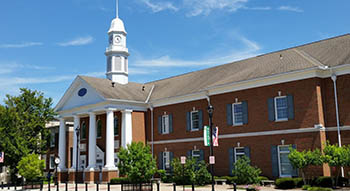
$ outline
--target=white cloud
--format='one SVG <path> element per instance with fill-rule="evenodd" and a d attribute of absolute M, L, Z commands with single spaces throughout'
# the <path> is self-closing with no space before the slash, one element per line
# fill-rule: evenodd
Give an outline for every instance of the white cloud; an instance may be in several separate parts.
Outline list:
<path fill-rule="evenodd" d="M 14 61 L 0 61 L 0 74 L 9 74 L 13 73 L 17 71 L 17 73 L 20 69 L 24 69 L 41 70 L 50 70 L 54 69 L 53 67 L 41 66 L 36 65 L 20 64 Z"/>
<path fill-rule="evenodd" d="M 188 60 L 173 58 L 171 56 L 167 55 L 152 59 L 143 59 L 141 58 L 135 61 L 135 65 L 143 67 L 182 67 L 205 66 L 212 66 L 229 63 L 231 62 L 240 60 L 255 56 L 258 54 L 261 47 L 257 43 L 250 40 L 242 36 L 237 36 L 238 40 L 242 42 L 245 48 L 239 50 L 235 49 L 231 49 L 224 54 L 217 56 L 216 54 L 208 57 L 210 59 L 204 58 L 196 60 Z"/>
<path fill-rule="evenodd" d="M 66 47 L 67 46 L 77 46 L 86 45 L 92 43 L 94 40 L 95 39 L 91 36 L 88 36 L 84 37 L 80 37 L 69 41 L 58 43 L 56 43 L 60 46 Z"/>
<path fill-rule="evenodd" d="M 69 80 L 73 80 L 75 76 L 76 75 L 62 75 L 64 76 L 45 77 L 27 77 L 29 78 L 21 77 L 16 77 L 0 78 L 0 87 L 5 87 L 22 85 L 29 84 L 38 84 L 51 83 L 55 83 L 64 81 Z"/>
<path fill-rule="evenodd" d="M 239 9 L 244 8 L 246 3 L 249 1 L 247 0 L 183 0 L 184 5 L 188 10 L 189 8 L 189 13 L 187 13 L 187 17 L 188 16 L 209 15 L 213 10 L 223 10 L 231 12 L 235 12 Z"/>
<path fill-rule="evenodd" d="M 158 12 L 165 10 L 179 11 L 178 10 L 178 8 L 174 6 L 171 2 L 151 2 L 151 0 L 141 0 L 142 4 L 143 3 L 155 13 Z"/>
<path fill-rule="evenodd" d="M 0 48 L 23 48 L 35 46 L 40 46 L 44 44 L 40 42 L 22 42 L 24 43 L 14 44 L 0 44 Z"/>
<path fill-rule="evenodd" d="M 242 9 L 251 10 L 266 11 L 273 9 L 272 8 L 268 6 L 264 6 L 266 7 L 242 7 Z"/>
<path fill-rule="evenodd" d="M 280 6 L 278 9 L 278 10 L 285 11 L 300 12 L 305 12 L 303 10 L 297 7 L 287 6 Z"/>

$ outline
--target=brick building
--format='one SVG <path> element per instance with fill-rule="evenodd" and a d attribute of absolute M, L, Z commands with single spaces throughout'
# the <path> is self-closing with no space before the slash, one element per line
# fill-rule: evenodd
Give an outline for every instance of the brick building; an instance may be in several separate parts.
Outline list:
<path fill-rule="evenodd" d="M 342 145 L 350 144 L 350 62 L 350 34 L 345 35 L 266 54 L 240 61 L 143 84 L 128 82 L 128 50 L 126 46 L 126 33 L 123 22 L 118 17 L 113 20 L 109 32 L 109 46 L 106 50 L 107 62 L 106 79 L 83 76 L 77 76 L 57 105 L 56 110 L 60 116 L 58 153 L 61 159 L 60 168 L 60 180 L 74 180 L 77 163 L 80 177 L 87 181 L 94 181 L 98 179 L 101 166 L 103 182 L 117 176 L 118 149 L 134 141 L 140 141 L 150 145 L 153 153 L 157 158 L 159 168 L 168 169 L 171 159 L 183 156 L 190 156 L 208 161 L 209 148 L 203 146 L 203 126 L 209 123 L 207 108 L 209 103 L 214 107 L 213 124 L 219 127 L 219 147 L 215 147 L 214 151 L 216 158 L 215 175 L 229 175 L 233 164 L 240 156 L 247 155 L 253 164 L 262 169 L 264 175 L 271 178 L 291 176 L 297 176 L 297 172 L 293 170 L 287 158 L 289 144 L 299 150 L 321 148 L 328 139 L 332 143 L 338 143 L 337 127 L 339 123 Z M 319 175 L 330 175 L 330 169 L 326 166 L 312 169 Z M 75 132 L 76 127 L 80 128 L 80 146 L 77 159 L 77 138 Z M 334 86 L 337 91 L 337 106 L 339 106 L 339 121 L 337 117 Z M 74 133 L 65 125 L 67 121 L 74 122 Z"/>

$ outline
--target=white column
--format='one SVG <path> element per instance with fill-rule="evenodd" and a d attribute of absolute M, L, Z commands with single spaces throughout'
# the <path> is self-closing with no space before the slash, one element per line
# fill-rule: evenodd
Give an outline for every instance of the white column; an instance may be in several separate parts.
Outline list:
<path fill-rule="evenodd" d="M 114 114 L 113 110 L 107 110 L 106 125 L 106 163 L 105 168 L 111 169 L 109 168 L 115 168 L 114 157 Z"/>
<path fill-rule="evenodd" d="M 128 144 L 131 144 L 132 140 L 132 110 L 123 110 L 122 113 L 122 138 L 121 142 L 122 142 L 121 146 L 124 148 L 126 148 Z"/>
<path fill-rule="evenodd" d="M 74 118 L 74 133 L 73 138 L 74 136 L 73 141 L 73 153 L 70 154 L 73 154 L 73 162 L 72 169 L 74 170 L 76 169 L 77 153 L 78 152 L 78 160 L 79 158 L 79 153 L 77 150 L 77 141 L 76 130 L 79 125 L 80 127 L 80 120 L 79 116 L 75 115 Z M 79 168 L 79 163 L 78 165 Z M 79 162 L 79 160 L 77 161 Z"/>
<path fill-rule="evenodd" d="M 59 170 L 63 170 L 66 169 L 66 131 L 65 120 L 62 118 L 60 118 L 59 135 L 59 148 L 58 146 L 59 152 L 58 154 L 60 158 L 61 163 L 60 161 L 59 167 L 58 165 Z"/>
<path fill-rule="evenodd" d="M 89 160 L 87 169 L 91 171 L 92 169 L 93 171 L 96 166 L 96 114 L 92 112 L 90 112 L 89 115 L 89 151 Z"/>

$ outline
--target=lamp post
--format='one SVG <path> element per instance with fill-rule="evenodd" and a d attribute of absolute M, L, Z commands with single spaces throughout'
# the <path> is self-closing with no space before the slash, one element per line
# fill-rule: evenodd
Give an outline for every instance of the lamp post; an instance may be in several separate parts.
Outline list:
<path fill-rule="evenodd" d="M 58 171 L 57 171 L 59 163 L 60 163 L 60 157 L 58 156 L 56 156 L 54 162 L 55 164 L 56 174 L 55 178 L 56 176 L 56 181 L 57 191 L 58 191 L 59 187 L 58 186 Z"/>
<path fill-rule="evenodd" d="M 75 130 L 76 134 L 77 143 L 76 144 L 76 165 L 75 180 L 75 191 L 78 191 L 77 180 L 79 167 L 78 164 L 79 166 L 78 160 L 79 162 L 78 156 L 79 158 L 79 143 L 80 129 L 79 125 L 78 125 Z"/>
<path fill-rule="evenodd" d="M 213 125 L 212 120 L 214 108 L 212 105 L 209 105 L 207 110 L 209 115 L 209 119 L 210 133 L 210 157 L 213 157 L 214 156 L 213 151 L 213 127 L 212 127 Z M 212 180 L 212 191 L 215 191 L 214 184 L 214 171 L 213 164 L 210 164 L 210 168 Z"/>

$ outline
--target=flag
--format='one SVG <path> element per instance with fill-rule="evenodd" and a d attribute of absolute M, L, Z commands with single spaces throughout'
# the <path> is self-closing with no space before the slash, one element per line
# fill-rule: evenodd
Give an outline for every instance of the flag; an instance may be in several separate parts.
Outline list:
<path fill-rule="evenodd" d="M 4 161 L 4 152 L 0 152 L 0 163 L 3 163 Z"/>
<path fill-rule="evenodd" d="M 204 126 L 203 136 L 204 138 L 204 146 L 210 146 L 210 134 L 209 131 L 210 133 L 209 129 L 210 130 L 209 126 Z"/>
<path fill-rule="evenodd" d="M 219 146 L 218 142 L 219 136 L 218 131 L 218 127 L 215 127 L 213 130 L 213 146 Z"/>

